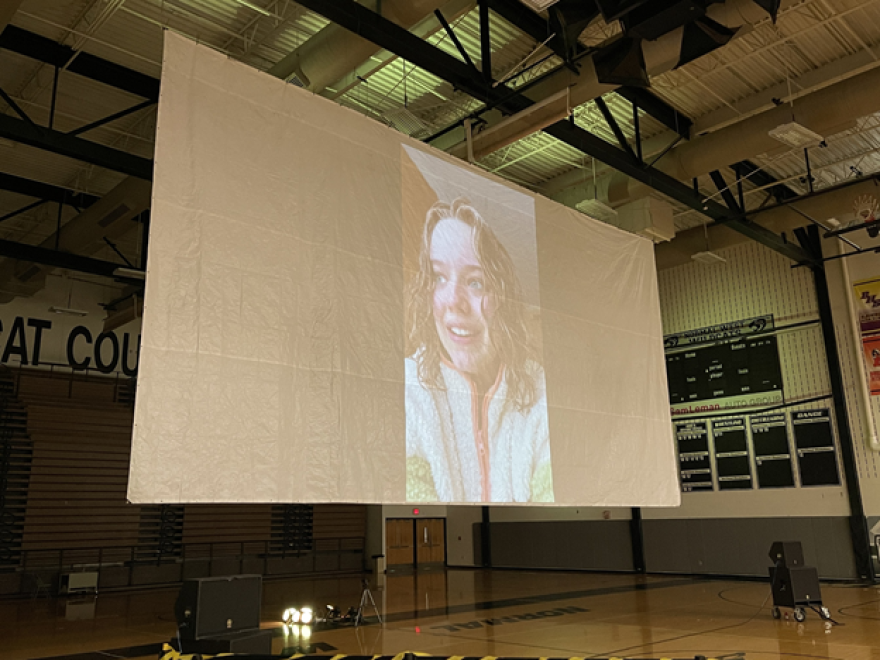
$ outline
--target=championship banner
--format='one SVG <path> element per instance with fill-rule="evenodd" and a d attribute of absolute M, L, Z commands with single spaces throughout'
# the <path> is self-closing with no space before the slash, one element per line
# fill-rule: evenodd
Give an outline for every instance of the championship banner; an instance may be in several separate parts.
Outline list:
<path fill-rule="evenodd" d="M 862 343 L 866 372 L 871 395 L 880 396 L 880 277 L 855 282 L 853 288 L 856 301 L 857 318 Z"/>

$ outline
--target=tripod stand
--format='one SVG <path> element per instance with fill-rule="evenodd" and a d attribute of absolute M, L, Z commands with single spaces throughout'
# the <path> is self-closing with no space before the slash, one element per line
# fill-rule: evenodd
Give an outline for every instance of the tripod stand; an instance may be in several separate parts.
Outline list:
<path fill-rule="evenodd" d="M 362 579 L 362 592 L 359 604 L 354 619 L 354 624 L 356 627 L 364 622 L 364 611 L 368 604 L 371 604 L 377 616 L 379 623 L 383 623 L 382 619 L 370 589 L 369 582 L 367 579 Z"/>

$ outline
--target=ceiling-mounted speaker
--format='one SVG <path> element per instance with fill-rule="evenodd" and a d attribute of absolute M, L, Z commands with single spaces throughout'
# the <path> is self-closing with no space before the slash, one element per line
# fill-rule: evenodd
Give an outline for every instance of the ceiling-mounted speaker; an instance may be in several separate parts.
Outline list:
<path fill-rule="evenodd" d="M 639 87 L 649 87 L 650 83 L 646 69 L 641 40 L 624 36 L 596 53 L 593 58 L 598 80 L 603 84 L 632 86 Z"/>
<path fill-rule="evenodd" d="M 680 54 L 680 58 L 677 67 L 682 66 L 711 52 L 729 42 L 736 33 L 738 29 L 731 29 L 707 17 L 703 17 L 685 25 L 683 30 Z"/>
<path fill-rule="evenodd" d="M 776 23 L 781 3 L 781 0 L 754 0 L 754 2 L 770 14 L 773 23 Z"/>

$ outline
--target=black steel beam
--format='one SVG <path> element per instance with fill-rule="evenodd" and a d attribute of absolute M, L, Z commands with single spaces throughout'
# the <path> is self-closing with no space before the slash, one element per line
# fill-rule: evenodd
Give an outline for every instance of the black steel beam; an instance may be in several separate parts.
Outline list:
<path fill-rule="evenodd" d="M 469 54 L 460 41 L 451 26 L 445 18 L 440 9 L 436 9 L 434 13 L 437 18 L 467 64 L 476 71 L 478 71 Z"/>
<path fill-rule="evenodd" d="M 739 172 L 738 176 L 743 178 L 760 187 L 767 187 L 777 201 L 782 202 L 793 199 L 799 196 L 798 193 L 786 185 L 779 183 L 773 176 L 750 161 L 745 160 L 736 163 L 731 166 L 734 170 Z"/>
<path fill-rule="evenodd" d="M 153 164 L 151 160 L 43 127 L 34 128 L 23 120 L 0 114 L 0 137 L 15 141 L 122 173 L 148 180 L 152 179 Z"/>
<path fill-rule="evenodd" d="M 732 213 L 738 215 L 742 214 L 743 210 L 737 202 L 734 196 L 724 178 L 718 170 L 715 170 L 709 173 L 713 182 L 725 203 Z"/>
<path fill-rule="evenodd" d="M 112 122 L 155 104 L 155 101 L 149 99 L 136 105 L 112 114 L 68 132 L 67 134 L 71 136 L 76 136 Z"/>
<path fill-rule="evenodd" d="M 615 92 L 635 105 L 650 116 L 678 134 L 685 139 L 690 139 L 693 122 L 690 118 L 682 114 L 665 101 L 647 89 L 628 86 L 623 86 L 616 89 Z"/>
<path fill-rule="evenodd" d="M 49 184 L 28 179 L 14 175 L 0 172 L 0 190 L 16 193 L 43 200 L 66 204 L 83 209 L 89 207 L 97 201 L 100 197 Z"/>
<path fill-rule="evenodd" d="M 485 103 L 495 103 L 506 112 L 515 113 L 534 104 L 531 100 L 502 84 L 488 85 L 464 63 L 353 0 L 336 0 L 331 3 L 324 0 L 297 0 L 299 4 L 350 31 L 403 58 L 426 71 Z M 711 200 L 705 201 L 688 186 L 658 170 L 636 163 L 627 153 L 565 119 L 544 129 L 544 132 L 617 169 L 627 175 L 714 219 L 727 222 L 730 227 L 798 262 L 810 262 L 810 257 L 805 251 L 764 228 L 731 216 L 727 209 Z"/>
<path fill-rule="evenodd" d="M 72 48 L 14 25 L 7 25 L 0 36 L 0 47 L 53 66 L 63 67 L 69 63 L 66 70 L 157 102 L 159 93 L 159 80 L 150 76 L 85 52 L 76 53 Z"/>
<path fill-rule="evenodd" d="M 850 507 L 850 533 L 856 569 L 860 578 L 866 582 L 873 583 L 875 578 L 871 550 L 872 544 L 869 533 L 860 486 L 853 439 L 851 434 L 845 395 L 845 387 L 840 366 L 840 357 L 825 270 L 821 263 L 822 253 L 819 229 L 815 224 L 795 229 L 795 235 L 806 251 L 819 261 L 810 267 L 814 278 L 823 341 L 830 380 L 846 489 Z"/>
<path fill-rule="evenodd" d="M 0 239 L 0 256 L 7 257 L 23 261 L 32 262 L 51 267 L 61 268 L 108 277 L 112 277 L 115 270 L 121 268 L 129 268 L 126 264 L 110 262 L 60 251 L 8 240 Z"/>
<path fill-rule="evenodd" d="M 0 216 L 0 223 L 15 217 L 40 206 L 46 202 L 46 200 L 39 200 L 32 203 L 8 213 Z"/>
<path fill-rule="evenodd" d="M 35 123 L 25 111 L 16 103 L 14 99 L 10 96 L 0 87 L 0 98 L 7 103 L 12 110 L 30 125 L 36 127 Z"/>
<path fill-rule="evenodd" d="M 639 160 L 626 138 L 616 119 L 605 102 L 601 97 L 596 97 L 595 103 L 618 142 L 622 150 L 630 154 L 634 160 Z"/>

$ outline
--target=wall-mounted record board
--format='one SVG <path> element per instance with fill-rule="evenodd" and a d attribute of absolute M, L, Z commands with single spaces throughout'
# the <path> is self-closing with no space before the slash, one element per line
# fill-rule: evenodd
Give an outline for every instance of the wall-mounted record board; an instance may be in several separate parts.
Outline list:
<path fill-rule="evenodd" d="M 708 425 L 707 421 L 689 421 L 676 423 L 675 427 L 679 454 L 679 461 L 682 491 L 687 492 L 695 490 L 713 490 L 711 463 L 709 448 Z"/>
<path fill-rule="evenodd" d="M 840 480 L 829 409 L 792 412 L 792 422 L 800 476 L 802 486 L 840 485 Z"/>
<path fill-rule="evenodd" d="M 746 423 L 744 417 L 731 418 L 714 420 L 712 424 L 712 434 L 714 443 L 715 461 L 719 490 L 746 489 L 752 489 L 752 479 L 749 456 Z"/>
<path fill-rule="evenodd" d="M 751 416 L 749 419 L 754 449 L 757 479 L 759 488 L 772 488 L 791 487 L 795 486 L 785 412 Z"/>

